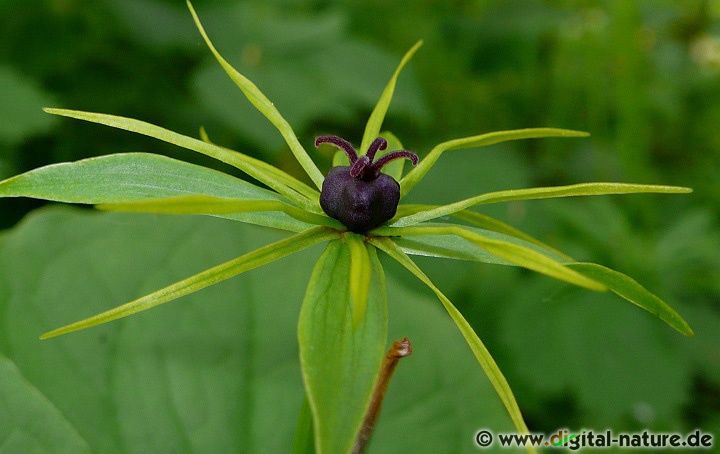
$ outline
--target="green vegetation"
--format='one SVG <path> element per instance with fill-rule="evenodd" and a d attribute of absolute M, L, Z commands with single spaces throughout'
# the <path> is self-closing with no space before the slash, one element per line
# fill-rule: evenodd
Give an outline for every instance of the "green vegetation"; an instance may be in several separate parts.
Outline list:
<path fill-rule="evenodd" d="M 531 431 L 553 431 L 560 427 L 624 430 L 685 431 L 696 427 L 718 434 L 720 241 L 717 210 L 720 143 L 716 129 L 720 45 L 717 2 L 550 2 L 396 6 L 369 2 L 199 2 L 196 6 L 229 74 L 271 124 L 226 79 L 197 38 L 183 5 L 154 0 L 3 2 L 0 56 L 0 178 L 55 162 L 110 155 L 41 169 L 3 183 L 4 194 L 95 204 L 107 210 L 214 214 L 214 218 L 105 213 L 49 206 L 24 217 L 38 202 L 0 198 L 5 230 L 0 240 L 0 438 L 11 451 L 288 451 L 303 398 L 299 360 L 315 416 L 328 425 L 314 428 L 326 447 L 346 446 L 351 436 L 332 428 L 360 417 L 381 354 L 393 338 L 410 337 L 416 352 L 398 366 L 372 446 L 393 453 L 445 445 L 472 452 L 475 431 L 482 426 L 505 432 L 524 429 L 515 399 Z M 368 247 L 354 234 L 332 242 L 310 274 L 321 251 L 314 243 L 337 237 L 338 223 L 324 216 L 315 202 L 316 187 L 334 159 L 330 148 L 305 153 L 316 135 L 335 133 L 367 144 L 382 128 L 391 130 L 389 151 L 403 146 L 420 154 L 421 164 L 400 180 L 404 199 L 393 226 L 376 229 Z M 44 343 L 36 337 L 57 325 L 120 306 L 67 330 L 82 328 L 158 304 L 305 248 L 309 250 L 183 298 L 183 302 Z M 592 289 L 609 288 L 688 335 L 689 326 L 646 287 L 670 303 L 698 334 L 689 340 L 610 293 L 594 293 L 513 268 L 467 262 L 512 263 Z M 107 115 L 55 109 L 50 112 L 133 130 L 203 154 L 195 154 L 141 136 L 57 118 L 39 111 L 48 105 L 112 113 Z M 394 100 L 383 122 L 399 67 L 374 111 L 373 107 L 400 57 L 420 37 L 427 43 L 399 77 Z M 657 183 L 694 187 L 692 196 L 634 196 L 528 201 L 559 196 L 684 191 Z M 591 131 L 590 139 L 500 141 L 579 134 L 535 125 Z M 459 333 L 427 289 L 388 255 L 429 285 L 461 329 Z M 349 400 L 343 387 L 321 380 L 330 372 L 359 392 Z M 300 233 L 289 237 L 215 216 Z M 398 249 L 460 260 L 416 258 L 417 267 Z M 363 277 L 370 286 L 344 287 L 348 272 Z M 344 320 L 334 331 L 315 329 L 322 314 L 333 323 Z M 588 263 L 574 263 L 547 243 L 584 262 L 598 262 L 634 278 Z M 588 181 L 626 181 L 640 184 L 579 184 Z M 447 215 L 480 228 L 445 223 Z M 251 176 L 250 185 L 228 175 Z M 399 178 L 403 167 L 387 168 Z M 244 76 L 256 83 L 271 103 Z"/>

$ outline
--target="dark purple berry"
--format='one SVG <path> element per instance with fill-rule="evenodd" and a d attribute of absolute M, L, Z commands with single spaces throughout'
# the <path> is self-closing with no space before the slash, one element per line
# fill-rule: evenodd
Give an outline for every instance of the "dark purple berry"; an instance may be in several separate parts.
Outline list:
<path fill-rule="evenodd" d="M 400 188 L 398 182 L 391 177 L 379 171 L 384 165 L 397 158 L 408 158 L 415 166 L 418 161 L 417 155 L 409 151 L 403 150 L 394 151 L 383 156 L 378 161 L 373 163 L 376 151 L 386 149 L 388 143 L 382 138 L 375 139 L 364 156 L 359 156 L 350 143 L 337 136 L 321 136 L 316 139 L 315 146 L 324 143 L 332 144 L 345 152 L 350 160 L 350 166 L 339 166 L 331 168 L 323 182 L 319 204 L 327 215 L 342 222 L 351 232 L 364 233 L 388 221 L 395 215 L 400 198 Z"/>

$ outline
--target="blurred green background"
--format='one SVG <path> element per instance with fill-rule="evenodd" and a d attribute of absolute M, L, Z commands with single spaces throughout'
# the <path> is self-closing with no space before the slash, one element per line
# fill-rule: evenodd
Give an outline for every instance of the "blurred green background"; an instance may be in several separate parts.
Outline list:
<path fill-rule="evenodd" d="M 687 340 L 652 316 L 610 295 L 593 294 L 514 269 L 422 259 L 417 261 L 470 320 L 506 374 L 532 431 L 551 431 L 563 426 L 661 431 L 699 429 L 720 434 L 720 0 L 589 1 L 389 1 L 196 0 L 195 7 L 220 52 L 263 90 L 290 122 L 309 151 L 315 135 L 336 134 L 358 144 L 368 115 L 402 54 L 419 38 L 426 42 L 401 77 L 385 126 L 422 157 L 437 142 L 496 130 L 549 126 L 590 131 L 588 139 L 542 139 L 447 153 L 408 198 L 409 202 L 446 203 L 486 191 L 590 181 L 615 181 L 690 186 L 696 191 L 688 196 L 643 195 L 505 204 L 482 209 L 581 260 L 598 262 L 628 274 L 673 305 L 694 329 L 698 337 Z M 232 172 L 222 165 L 150 139 L 91 124 L 54 118 L 39 111 L 45 105 L 135 117 L 194 137 L 202 124 L 215 142 L 264 159 L 302 178 L 301 171 L 278 133 L 255 111 L 212 59 L 181 0 L 3 0 L 0 11 L 0 179 L 46 164 L 112 153 L 138 151 L 158 153 Z M 41 202 L 0 198 L 0 228 L 9 229 Z M 420 285 L 389 263 L 387 273 L 409 288 Z M 316 155 L 323 172 L 330 166 L 330 155 Z"/>

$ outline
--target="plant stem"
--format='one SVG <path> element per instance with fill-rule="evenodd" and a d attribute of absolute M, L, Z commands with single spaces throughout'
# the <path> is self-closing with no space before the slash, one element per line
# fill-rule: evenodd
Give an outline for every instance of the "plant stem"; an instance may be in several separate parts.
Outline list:
<path fill-rule="evenodd" d="M 395 341 L 385 355 L 382 362 L 378 379 L 374 389 L 371 401 L 353 450 L 353 454 L 360 454 L 364 453 L 373 433 L 390 380 L 400 359 L 410 355 L 412 352 L 412 346 L 408 338 L 404 338 Z"/>

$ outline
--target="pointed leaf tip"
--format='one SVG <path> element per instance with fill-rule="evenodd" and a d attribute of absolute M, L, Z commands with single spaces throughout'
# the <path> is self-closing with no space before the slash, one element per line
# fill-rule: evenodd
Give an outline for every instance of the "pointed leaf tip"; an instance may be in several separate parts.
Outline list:
<path fill-rule="evenodd" d="M 636 281 L 625 274 L 597 264 L 577 262 L 568 264 L 567 266 L 594 280 L 603 284 L 619 296 L 656 316 L 683 335 L 694 338 L 695 334 L 685 320 L 671 307 L 665 302 L 649 291 Z"/>
<path fill-rule="evenodd" d="M 554 128 L 525 128 L 525 129 L 498 131 L 467 137 L 450 140 L 436 145 L 422 160 L 417 167 L 413 169 L 399 182 L 401 187 L 401 197 L 405 196 L 427 173 L 445 151 L 479 147 L 496 144 L 507 141 L 553 137 L 569 138 L 576 137 L 586 137 L 590 135 L 588 132 Z"/>
<path fill-rule="evenodd" d="M 264 116 L 268 119 L 283 137 L 298 162 L 316 186 L 321 189 L 324 176 L 298 140 L 291 126 L 274 105 L 261 91 L 256 85 L 232 66 L 219 52 L 211 41 L 190 1 L 188 0 L 187 4 L 196 26 L 207 46 L 218 62 L 230 78 L 243 93 L 249 102 Z"/>
<path fill-rule="evenodd" d="M 383 122 L 393 96 L 398 77 L 405 66 L 424 42 L 420 39 L 405 53 L 382 93 L 367 122 L 361 143 L 360 152 L 364 153 L 368 148 L 374 139 L 378 137 Z"/>

